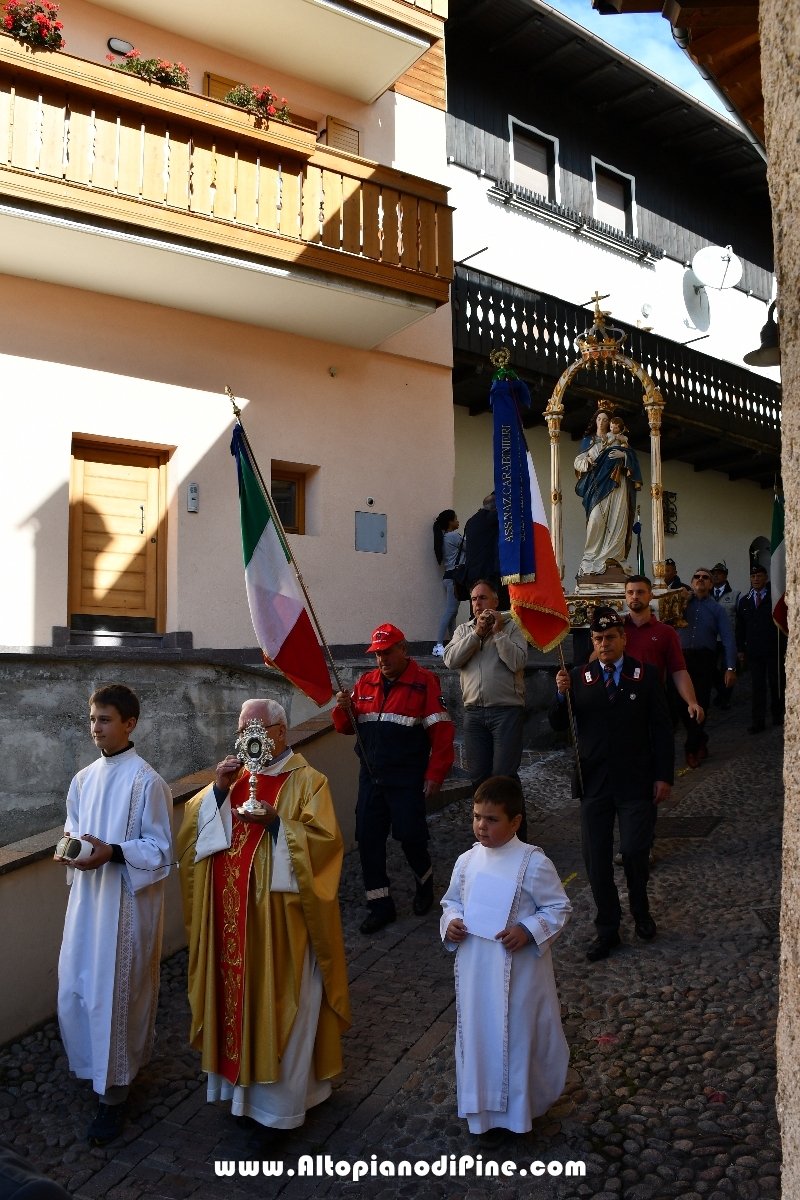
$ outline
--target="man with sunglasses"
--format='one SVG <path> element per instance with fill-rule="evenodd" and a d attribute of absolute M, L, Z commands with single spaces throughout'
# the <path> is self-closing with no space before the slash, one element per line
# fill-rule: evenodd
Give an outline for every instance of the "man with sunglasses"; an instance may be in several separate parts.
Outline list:
<path fill-rule="evenodd" d="M 718 638 L 722 645 L 726 669 L 724 679 L 725 688 L 732 688 L 736 681 L 736 668 L 737 654 L 735 640 L 729 619 L 725 610 L 713 597 L 711 571 L 707 568 L 698 568 L 691 578 L 691 593 L 684 614 L 686 626 L 678 631 L 687 669 L 693 683 L 698 704 L 707 714 L 715 675 Z M 691 716 L 686 708 L 682 708 L 681 719 L 686 730 L 685 757 L 688 765 L 695 769 L 708 754 L 708 736 L 705 731 L 705 718 L 701 721 Z"/>

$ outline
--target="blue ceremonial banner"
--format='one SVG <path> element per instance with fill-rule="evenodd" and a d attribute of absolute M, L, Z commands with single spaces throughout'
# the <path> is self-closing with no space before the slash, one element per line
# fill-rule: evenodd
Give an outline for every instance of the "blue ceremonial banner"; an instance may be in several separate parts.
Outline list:
<path fill-rule="evenodd" d="M 491 386 L 490 403 L 493 415 L 495 496 L 499 521 L 499 557 L 502 584 L 523 583 L 536 581 L 528 452 L 521 420 L 521 409 L 530 407 L 530 394 L 525 384 L 520 379 L 495 379 Z"/>

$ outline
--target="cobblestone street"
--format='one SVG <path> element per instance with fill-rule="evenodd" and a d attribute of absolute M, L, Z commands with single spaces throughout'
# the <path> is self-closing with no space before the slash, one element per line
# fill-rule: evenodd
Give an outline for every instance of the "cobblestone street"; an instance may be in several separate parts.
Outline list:
<path fill-rule="evenodd" d="M 83 1138 L 93 1105 L 90 1085 L 70 1078 L 54 1024 L 0 1052 L 0 1119 L 7 1138 L 79 1197 L 136 1200 L 140 1197 L 339 1196 L 468 1200 L 595 1196 L 597 1200 L 773 1198 L 780 1194 L 780 1146 L 774 1103 L 781 825 L 781 730 L 747 738 L 748 706 L 743 695 L 730 713 L 711 715 L 711 755 L 701 769 L 678 776 L 674 805 L 660 816 L 650 891 L 660 936 L 652 943 L 635 942 L 630 918 L 623 923 L 623 947 L 606 961 L 591 966 L 585 959 L 593 912 L 580 856 L 577 805 L 569 799 L 570 751 L 544 753 L 524 770 L 531 838 L 553 858 L 575 906 L 572 920 L 553 952 L 571 1061 L 565 1094 L 528 1136 L 509 1135 L 501 1149 L 482 1158 L 516 1166 L 513 1172 L 488 1178 L 469 1166 L 464 1175 L 438 1175 L 292 1178 L 303 1153 L 376 1165 L 476 1154 L 474 1142 L 457 1114 L 455 1093 L 453 959 L 438 942 L 438 908 L 422 920 L 411 916 L 411 875 L 393 846 L 390 858 L 400 919 L 370 941 L 357 931 L 364 914 L 357 856 L 347 857 L 341 892 L 355 1022 L 344 1040 L 345 1068 L 330 1100 L 310 1113 L 304 1128 L 261 1143 L 236 1125 L 222 1104 L 206 1105 L 198 1056 L 186 1046 L 185 952 L 164 963 L 155 1056 L 132 1090 L 129 1125 L 121 1142 L 89 1151 Z M 453 861 L 472 842 L 469 801 L 461 801 L 430 820 L 438 896 L 446 887 Z M 282 1177 L 216 1178 L 214 1161 L 283 1161 Z M 586 1177 L 528 1174 L 532 1160 L 586 1163 Z"/>

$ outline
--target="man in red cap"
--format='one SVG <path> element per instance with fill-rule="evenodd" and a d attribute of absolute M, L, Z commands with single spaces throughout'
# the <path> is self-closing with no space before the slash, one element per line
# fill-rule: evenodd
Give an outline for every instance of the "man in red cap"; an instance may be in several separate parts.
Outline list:
<path fill-rule="evenodd" d="M 361 933 L 372 934 L 397 918 L 386 871 L 386 843 L 390 830 L 394 839 L 399 841 L 417 882 L 413 908 L 415 915 L 425 915 L 433 904 L 432 866 L 427 844 L 426 798 L 438 792 L 454 761 L 454 728 L 444 702 L 438 677 L 409 658 L 405 635 L 390 623 L 376 627 L 366 653 L 376 653 L 377 668 L 360 676 L 351 695 L 339 691 L 332 718 L 339 733 L 354 734 L 353 720 L 357 721 L 361 742 L 355 748 L 361 760 L 356 830 L 369 914 L 361 926 Z"/>

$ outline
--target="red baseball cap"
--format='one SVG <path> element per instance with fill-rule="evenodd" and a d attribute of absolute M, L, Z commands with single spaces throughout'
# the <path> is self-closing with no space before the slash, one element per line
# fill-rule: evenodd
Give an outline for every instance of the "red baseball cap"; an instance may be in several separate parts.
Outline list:
<path fill-rule="evenodd" d="M 406 640 L 404 634 L 394 625 L 387 623 L 379 626 L 373 631 L 371 643 L 365 653 L 371 653 L 385 650 L 398 643 Z"/>

